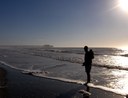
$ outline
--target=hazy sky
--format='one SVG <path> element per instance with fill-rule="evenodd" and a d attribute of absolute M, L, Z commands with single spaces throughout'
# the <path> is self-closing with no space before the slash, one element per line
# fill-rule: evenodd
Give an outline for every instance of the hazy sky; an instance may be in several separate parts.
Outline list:
<path fill-rule="evenodd" d="M 55 46 L 61 46 L 82 47 L 86 45 L 93 47 L 114 47 L 127 46 L 128 44 L 128 14 L 125 10 L 124 12 L 120 7 L 117 7 L 118 3 L 118 0 L 0 0 L 0 44 L 3 45 L 38 45 L 51 44 Z"/>

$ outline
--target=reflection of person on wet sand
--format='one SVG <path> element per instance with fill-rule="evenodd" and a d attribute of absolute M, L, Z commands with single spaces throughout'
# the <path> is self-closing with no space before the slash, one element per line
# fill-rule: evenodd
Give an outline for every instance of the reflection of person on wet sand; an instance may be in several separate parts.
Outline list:
<path fill-rule="evenodd" d="M 89 98 L 91 94 L 89 91 L 89 87 L 90 86 L 86 85 L 86 90 L 83 89 L 78 92 L 81 93 L 83 97 L 84 98 Z"/>
<path fill-rule="evenodd" d="M 87 83 L 84 84 L 86 84 L 90 82 L 90 74 L 92 62 L 93 57 L 94 59 L 94 54 L 92 50 L 88 51 L 88 47 L 86 45 L 84 48 L 85 54 L 83 66 L 85 66 L 85 70 L 87 75 Z"/>
<path fill-rule="evenodd" d="M 88 95 L 83 94 L 83 98 L 89 98 L 90 94 Z M 89 86 L 86 86 L 86 91 L 89 92 Z"/>

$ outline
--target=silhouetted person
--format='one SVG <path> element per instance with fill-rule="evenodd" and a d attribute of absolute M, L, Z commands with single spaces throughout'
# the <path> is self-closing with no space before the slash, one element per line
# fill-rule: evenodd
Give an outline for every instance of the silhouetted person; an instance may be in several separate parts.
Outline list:
<path fill-rule="evenodd" d="M 90 82 L 90 74 L 92 62 L 93 57 L 94 59 L 94 54 L 92 50 L 89 50 L 88 52 L 88 47 L 86 45 L 84 48 L 85 53 L 83 66 L 85 66 L 85 70 L 87 75 L 87 83 L 86 84 Z"/>

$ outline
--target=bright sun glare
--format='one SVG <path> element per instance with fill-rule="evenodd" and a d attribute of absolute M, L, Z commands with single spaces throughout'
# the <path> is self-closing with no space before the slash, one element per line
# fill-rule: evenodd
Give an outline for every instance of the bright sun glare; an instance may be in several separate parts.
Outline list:
<path fill-rule="evenodd" d="M 128 12 L 128 0 L 119 0 L 119 7 L 123 10 L 127 12 Z"/>

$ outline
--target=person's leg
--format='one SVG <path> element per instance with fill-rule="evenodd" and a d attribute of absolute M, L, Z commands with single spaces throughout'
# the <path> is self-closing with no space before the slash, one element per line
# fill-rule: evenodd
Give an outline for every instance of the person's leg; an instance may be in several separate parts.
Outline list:
<path fill-rule="evenodd" d="M 86 84 L 90 83 L 90 73 L 88 72 L 87 71 L 86 69 L 87 81 L 84 85 L 88 85 Z"/>
<path fill-rule="evenodd" d="M 90 81 L 91 76 L 90 75 L 91 67 L 87 67 L 89 68 L 86 68 L 87 78 L 87 83 L 91 82 Z"/>
<path fill-rule="evenodd" d="M 87 72 L 87 83 L 91 82 L 90 81 L 90 72 Z"/>

